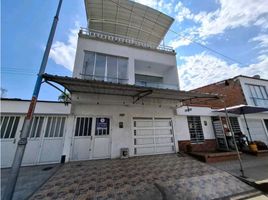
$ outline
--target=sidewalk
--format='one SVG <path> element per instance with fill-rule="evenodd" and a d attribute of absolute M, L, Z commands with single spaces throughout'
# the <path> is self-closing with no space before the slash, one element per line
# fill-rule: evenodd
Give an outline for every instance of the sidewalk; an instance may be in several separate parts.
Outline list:
<path fill-rule="evenodd" d="M 255 181 L 260 181 L 268 179 L 268 156 L 258 157 L 250 155 L 244 154 L 241 155 L 242 163 L 244 169 L 244 173 L 247 178 L 252 179 Z M 236 176 L 240 176 L 241 175 L 239 161 L 237 160 L 230 160 L 232 161 L 227 161 L 215 163 L 211 163 L 210 165 L 222 170 L 223 170 L 231 174 Z"/>

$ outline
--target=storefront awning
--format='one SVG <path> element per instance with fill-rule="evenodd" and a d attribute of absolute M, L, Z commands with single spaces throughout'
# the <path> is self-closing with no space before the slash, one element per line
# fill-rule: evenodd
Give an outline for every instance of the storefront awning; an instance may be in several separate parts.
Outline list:
<path fill-rule="evenodd" d="M 69 77 L 58 76 L 54 75 L 44 74 L 43 77 L 46 82 L 54 82 L 59 84 L 66 88 L 71 93 L 79 93 L 98 94 L 109 95 L 126 96 L 133 97 L 134 103 L 140 99 L 143 98 L 159 99 L 176 100 L 181 101 L 190 99 L 201 98 L 218 98 L 218 95 L 214 94 L 199 93 L 182 91 L 167 89 L 161 89 L 148 87 L 144 87 L 126 84 L 122 84 L 93 80 L 87 80 Z"/>

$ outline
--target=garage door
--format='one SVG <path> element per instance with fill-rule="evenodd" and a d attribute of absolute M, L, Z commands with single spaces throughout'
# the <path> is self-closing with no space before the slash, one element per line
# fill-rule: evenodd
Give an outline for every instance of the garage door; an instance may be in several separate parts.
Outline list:
<path fill-rule="evenodd" d="M 172 125 L 172 120 L 169 118 L 133 118 L 134 136 L 134 155 L 151 155 L 156 154 L 173 153 L 175 152 L 174 137 Z"/>
<path fill-rule="evenodd" d="M 247 121 L 250 132 L 252 139 L 252 140 L 257 141 L 262 141 L 266 143 L 268 146 L 268 137 L 266 133 L 265 128 L 263 124 L 261 119 L 247 119 Z M 245 134 L 249 137 L 248 134 L 246 127 L 245 121 L 243 119 L 242 121 L 243 129 Z"/>

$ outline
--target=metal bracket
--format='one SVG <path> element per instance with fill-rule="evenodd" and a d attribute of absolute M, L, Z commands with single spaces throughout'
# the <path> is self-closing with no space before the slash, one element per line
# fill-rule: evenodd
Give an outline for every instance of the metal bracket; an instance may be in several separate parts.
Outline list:
<path fill-rule="evenodd" d="M 151 90 L 145 90 L 147 91 L 142 91 L 137 94 L 133 96 L 133 104 L 134 104 L 144 97 L 149 95 L 152 94 L 153 91 Z"/>
<path fill-rule="evenodd" d="M 27 143 L 27 138 L 20 138 L 19 142 L 18 140 L 18 145 L 26 145 Z"/>

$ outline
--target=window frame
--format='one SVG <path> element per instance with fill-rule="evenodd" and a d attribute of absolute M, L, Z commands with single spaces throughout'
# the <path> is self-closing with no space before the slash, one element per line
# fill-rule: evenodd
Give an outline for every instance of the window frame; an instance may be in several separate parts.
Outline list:
<path fill-rule="evenodd" d="M 203 128 L 201 118 L 200 116 L 187 116 L 188 129 L 189 131 L 191 144 L 200 144 L 205 142 L 205 140 Z M 193 127 L 190 127 L 190 123 L 193 123 Z M 197 129 L 197 126 L 199 126 L 202 128 Z M 195 134 L 195 138 L 192 137 L 193 134 Z M 200 138 L 200 133 L 202 138 L 201 140 Z"/>
<path fill-rule="evenodd" d="M 129 63 L 129 58 L 120 56 L 118 56 L 107 54 L 96 52 L 84 50 L 84 57 L 82 71 L 81 75 L 82 75 L 84 79 L 91 79 L 96 80 L 103 79 L 104 81 L 113 80 L 108 82 L 112 82 L 119 83 L 124 83 L 128 81 Z M 104 75 L 102 76 L 96 75 L 96 71 L 97 55 L 100 55 L 105 56 L 105 66 Z M 116 71 L 117 77 L 111 77 L 107 76 L 108 74 L 108 57 L 115 57 L 116 59 L 116 65 L 117 73 Z M 88 53 L 93 53 L 94 55 L 94 59 L 93 74 L 86 74 L 86 71 L 87 65 L 85 65 L 86 61 L 85 63 L 86 55 Z M 119 77 L 119 60 L 122 59 L 126 61 L 126 78 L 123 78 Z"/>
<path fill-rule="evenodd" d="M 266 104 L 268 105 L 268 93 L 266 87 L 267 86 L 262 85 L 250 84 L 246 83 L 246 84 L 248 88 L 250 93 L 250 97 L 249 97 L 253 102 L 255 106 L 262 106 L 257 103 L 257 100 L 261 100 L 265 102 L 266 101 L 267 103 Z M 257 88 L 259 89 L 259 93 L 258 92 L 256 89 Z M 260 92 L 261 96 L 260 98 L 259 95 L 259 94 Z"/>

